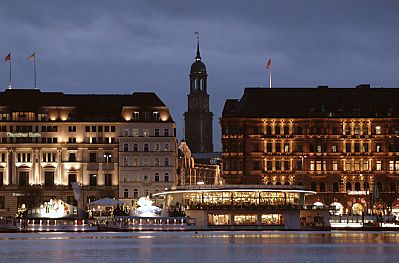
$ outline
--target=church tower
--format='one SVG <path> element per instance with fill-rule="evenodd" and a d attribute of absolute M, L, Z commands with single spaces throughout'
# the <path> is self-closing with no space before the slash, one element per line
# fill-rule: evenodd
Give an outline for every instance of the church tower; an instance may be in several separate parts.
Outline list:
<path fill-rule="evenodd" d="M 190 149 L 194 153 L 206 153 L 213 152 L 213 132 L 212 128 L 213 114 L 209 108 L 209 96 L 207 93 L 207 77 L 206 66 L 201 60 L 198 34 L 197 37 L 197 49 L 195 61 L 191 66 L 190 75 L 190 92 L 188 96 L 188 111 L 184 113 L 185 121 L 185 139 Z"/>

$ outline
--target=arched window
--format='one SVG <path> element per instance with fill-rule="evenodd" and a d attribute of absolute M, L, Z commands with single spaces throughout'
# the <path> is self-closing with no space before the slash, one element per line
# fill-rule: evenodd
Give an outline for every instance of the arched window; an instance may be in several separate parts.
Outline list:
<path fill-rule="evenodd" d="M 276 126 L 275 129 L 275 135 L 280 135 L 281 131 L 279 130 L 281 130 L 279 126 Z"/>
<path fill-rule="evenodd" d="M 138 189 L 134 189 L 133 194 L 133 198 L 138 198 Z"/>
<path fill-rule="evenodd" d="M 290 183 L 289 182 L 285 182 L 284 185 L 290 185 Z"/>
<path fill-rule="evenodd" d="M 272 185 L 272 182 L 268 181 L 267 184 L 268 185 Z"/>
<path fill-rule="evenodd" d="M 320 192 L 325 192 L 326 191 L 325 187 L 325 183 L 323 182 L 321 182 L 320 185 Z"/>
<path fill-rule="evenodd" d="M 144 144 L 144 151 L 147 152 L 149 151 L 149 146 L 146 142 L 146 144 Z"/>
<path fill-rule="evenodd" d="M 392 192 L 396 192 L 396 183 L 395 182 L 391 182 L 390 185 L 390 191 Z"/>
<path fill-rule="evenodd" d="M 359 125 L 355 125 L 354 128 L 354 134 L 356 135 L 360 135 L 360 126 Z"/>
<path fill-rule="evenodd" d="M 357 182 L 355 184 L 355 191 L 360 191 L 360 184 L 361 183 Z"/>
<path fill-rule="evenodd" d="M 129 189 L 124 189 L 124 194 L 123 192 L 124 198 L 128 198 L 129 195 L 128 190 Z"/>
<path fill-rule="evenodd" d="M 347 193 L 348 191 L 352 191 L 352 186 L 350 182 L 347 182 L 346 185 L 346 189 Z"/>
<path fill-rule="evenodd" d="M 296 132 L 298 135 L 302 135 L 302 131 L 303 133 L 302 129 L 302 128 L 303 127 L 299 126 L 296 128 Z"/>
<path fill-rule="evenodd" d="M 368 191 L 370 189 L 369 184 L 368 182 L 364 182 L 363 186 L 364 190 L 364 191 Z"/>
<path fill-rule="evenodd" d="M 124 152 L 128 152 L 128 145 L 126 142 L 124 145 Z"/>
<path fill-rule="evenodd" d="M 266 135 L 272 135 L 272 128 L 269 126 L 267 126 L 266 129 Z"/>
<path fill-rule="evenodd" d="M 282 182 L 278 181 L 277 180 L 276 185 L 281 185 L 281 183 Z"/>
<path fill-rule="evenodd" d="M 284 126 L 284 133 L 285 135 L 289 135 L 289 127 L 288 126 Z"/>
<path fill-rule="evenodd" d="M 333 192 L 339 192 L 339 183 L 338 182 L 334 182 L 333 185 Z"/>
<path fill-rule="evenodd" d="M 311 185 L 311 191 L 317 192 L 317 189 L 316 182 L 312 182 Z"/>
<path fill-rule="evenodd" d="M 133 151 L 136 152 L 138 151 L 138 145 L 136 142 L 133 146 Z"/>

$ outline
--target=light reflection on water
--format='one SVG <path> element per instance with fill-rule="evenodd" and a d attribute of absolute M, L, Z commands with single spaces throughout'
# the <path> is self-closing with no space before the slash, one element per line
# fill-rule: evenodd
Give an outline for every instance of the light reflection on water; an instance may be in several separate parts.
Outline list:
<path fill-rule="evenodd" d="M 98 232 L 82 233 L 6 233 L 0 234 L 0 262 L 94 262 L 98 263 L 109 262 L 208 262 L 334 262 L 339 261 L 356 262 L 370 261 L 375 262 L 396 262 L 399 255 L 399 232 L 299 232 L 294 231 L 230 232 L 214 232 L 155 232 L 113 232 L 102 233 Z"/>

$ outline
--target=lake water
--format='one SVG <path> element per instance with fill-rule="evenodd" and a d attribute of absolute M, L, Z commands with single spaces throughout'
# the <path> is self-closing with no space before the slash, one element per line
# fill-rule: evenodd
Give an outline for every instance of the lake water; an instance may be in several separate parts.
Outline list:
<path fill-rule="evenodd" d="M 237 232 L 221 232 L 216 232 L 153 232 L 133 232 L 103 233 L 99 232 L 85 233 L 7 233 L 0 234 L 0 262 L 94 262 L 98 263 L 113 262 L 210 262 L 241 262 L 338 262 L 342 263 L 357 262 L 373 263 L 378 262 L 399 262 L 399 232 L 347 232 L 343 231 L 321 232 L 287 232 L 283 231 Z"/>

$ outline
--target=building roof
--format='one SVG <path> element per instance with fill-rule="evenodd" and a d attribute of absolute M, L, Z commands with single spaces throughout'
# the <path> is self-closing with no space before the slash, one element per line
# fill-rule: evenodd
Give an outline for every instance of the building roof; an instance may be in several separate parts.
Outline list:
<path fill-rule="evenodd" d="M 61 92 L 43 92 L 37 89 L 8 89 L 3 92 L 0 92 L 0 105 L 3 106 L 16 107 L 14 106 L 23 107 L 61 106 L 92 107 L 102 109 L 104 105 L 112 107 L 131 106 L 165 107 L 165 105 L 154 92 L 135 92 L 131 94 L 122 95 L 118 94 L 65 94 Z"/>
<path fill-rule="evenodd" d="M 233 118 L 237 117 L 250 118 L 281 117 L 294 117 L 298 118 L 305 117 L 321 118 L 332 117 L 399 117 L 399 88 L 372 88 L 367 84 L 363 84 L 353 88 L 330 88 L 326 86 L 320 86 L 316 88 L 246 88 L 242 97 L 240 100 L 228 99 L 225 103 L 222 116 L 224 118 Z"/>
<path fill-rule="evenodd" d="M 122 110 L 126 107 L 137 108 L 150 111 L 156 109 L 160 109 L 168 111 L 167 107 L 154 92 L 135 92 L 131 94 L 65 94 L 61 92 L 43 92 L 38 89 L 8 89 L 0 93 L 0 111 L 5 112 L 19 111 L 22 112 L 42 112 L 49 109 L 56 108 L 69 108 L 73 109 L 76 120 L 82 120 L 95 119 L 90 115 L 102 114 L 105 120 L 122 120 Z M 173 121 L 171 117 L 167 121 Z"/>

